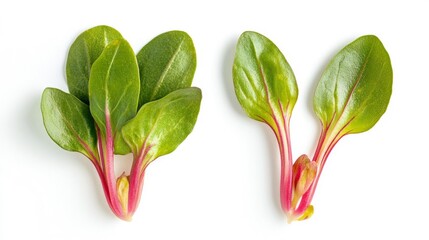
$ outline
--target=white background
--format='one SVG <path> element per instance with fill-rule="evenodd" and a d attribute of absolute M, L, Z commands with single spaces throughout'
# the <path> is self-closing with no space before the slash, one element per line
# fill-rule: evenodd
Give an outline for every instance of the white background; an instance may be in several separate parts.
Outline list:
<path fill-rule="evenodd" d="M 429 9 L 425 1 L 361 1 L 229 1 L 225 3 L 218 1 L 92 1 L 2 0 L 0 4 L 0 131 L 1 147 L 0 170 L 0 239 L 287 239 L 428 239 L 429 189 L 428 129 Z M 90 162 L 79 154 L 63 151 L 50 140 L 43 127 L 39 105 L 43 88 L 50 86 L 66 90 L 64 67 L 69 46 L 81 31 L 100 24 L 110 25 L 120 31 L 137 51 L 159 33 L 176 29 L 186 31 L 193 37 L 199 60 L 193 84 L 203 90 L 203 100 L 199 118 L 192 134 L 175 152 L 157 160 L 147 169 L 141 203 L 131 223 L 116 219 L 106 204 L 98 177 Z M 312 155 L 320 129 L 319 123 L 312 110 L 312 95 L 322 71 L 331 57 L 345 45 L 361 35 L 374 33 L 382 40 L 391 57 L 394 73 L 393 95 L 386 113 L 374 128 L 363 134 L 347 136 L 334 149 L 325 168 L 313 202 L 315 213 L 311 219 L 288 225 L 280 210 L 278 189 L 279 159 L 275 139 L 267 126 L 247 118 L 236 101 L 232 85 L 231 70 L 236 40 L 245 29 L 257 31 L 269 37 L 284 53 L 296 75 L 300 93 L 292 118 L 292 143 L 294 159 L 303 153 Z M 117 174 L 128 168 L 129 157 L 118 158 Z"/>

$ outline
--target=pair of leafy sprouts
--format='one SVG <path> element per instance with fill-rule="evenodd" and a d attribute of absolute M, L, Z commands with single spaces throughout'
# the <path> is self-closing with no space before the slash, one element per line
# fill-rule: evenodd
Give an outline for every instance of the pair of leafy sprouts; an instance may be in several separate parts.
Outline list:
<path fill-rule="evenodd" d="M 105 26 L 98 26 L 82 33 L 71 46 L 67 61 L 66 75 L 70 94 L 54 88 L 46 88 L 42 96 L 41 106 L 44 124 L 49 135 L 58 145 L 66 150 L 80 152 L 90 159 L 98 172 L 108 204 L 117 217 L 129 221 L 136 210 L 140 198 L 145 170 L 150 163 L 158 157 L 172 152 L 191 132 L 198 116 L 201 99 L 201 91 L 191 86 L 196 66 L 195 50 L 191 39 L 185 32 L 173 31 L 159 35 L 142 48 L 136 56 L 128 43 L 116 29 Z M 314 211 L 310 204 L 326 159 L 334 146 L 344 135 L 367 131 L 374 125 L 385 111 L 390 98 L 392 85 L 392 70 L 389 57 L 381 42 L 374 36 L 363 36 L 342 49 L 333 59 L 324 72 L 315 93 L 314 109 L 322 124 L 322 130 L 316 150 L 312 160 L 303 154 L 293 164 L 289 131 L 291 113 L 297 100 L 298 90 L 293 71 L 280 51 L 269 39 L 255 32 L 244 32 L 238 41 L 233 69 L 233 79 L 237 97 L 244 110 L 251 118 L 268 124 L 274 132 L 279 146 L 281 161 L 280 195 L 282 208 L 290 221 L 308 218 Z M 133 162 L 129 175 L 123 174 L 117 179 L 114 174 L 114 154 L 126 154 L 133 153 Z"/>
<path fill-rule="evenodd" d="M 300 156 L 294 163 L 292 162 L 291 141 L 289 132 L 291 114 L 298 97 L 298 89 L 293 71 L 283 55 L 273 42 L 264 36 L 254 32 L 244 32 L 238 41 L 233 69 L 233 78 L 236 95 L 242 107 L 250 118 L 266 123 L 273 131 L 278 142 L 281 162 L 280 193 L 281 206 L 289 221 L 306 219 L 313 214 L 313 208 L 311 204 L 319 178 L 325 163 L 332 149 L 341 138 L 348 134 L 364 132 L 372 128 L 385 112 L 391 96 L 393 75 L 389 55 L 378 38 L 374 36 L 362 36 L 345 47 L 333 58 L 323 73 L 315 92 L 313 104 L 315 112 L 322 124 L 322 129 L 314 155 L 311 160 L 307 155 Z"/>
<path fill-rule="evenodd" d="M 142 48 L 136 56 L 129 44 L 117 30 L 107 26 L 97 26 L 80 34 L 70 48 L 66 66 L 67 82 L 70 94 L 54 88 L 46 88 L 42 94 L 41 108 L 45 127 L 50 137 L 61 147 L 67 150 L 79 152 L 89 158 L 98 172 L 108 204 L 115 215 L 124 220 L 130 220 L 139 203 L 145 170 L 150 163 L 158 157 L 173 152 L 192 130 L 198 115 L 202 96 L 200 89 L 191 86 L 196 66 L 196 57 L 194 45 L 190 37 L 185 32 L 173 31 L 159 35 Z M 117 179 L 114 173 L 114 154 L 128 154 L 133 153 L 133 162 L 129 175 L 124 173 Z"/>

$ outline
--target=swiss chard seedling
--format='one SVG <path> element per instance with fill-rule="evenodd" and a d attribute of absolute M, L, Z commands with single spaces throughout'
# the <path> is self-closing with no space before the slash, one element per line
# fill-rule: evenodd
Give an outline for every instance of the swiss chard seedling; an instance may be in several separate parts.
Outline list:
<path fill-rule="evenodd" d="M 312 215 L 313 209 L 311 202 L 324 165 L 335 144 L 344 136 L 348 134 L 364 132 L 373 127 L 386 110 L 391 95 L 393 74 L 389 56 L 379 39 L 374 36 L 362 36 L 342 49 L 331 61 L 325 70 L 315 92 L 314 101 L 314 110 L 321 122 L 323 128 L 312 160 L 306 155 L 302 155 L 293 164 L 291 151 L 290 124 L 291 113 L 298 97 L 298 90 L 294 75 L 291 68 L 283 55 L 272 41 L 260 34 L 253 32 L 245 32 L 240 37 L 237 44 L 233 69 L 233 78 L 236 96 L 242 107 L 249 117 L 265 123 L 273 130 L 279 146 L 281 166 L 280 185 L 280 200 L 282 208 L 289 221 L 306 219 Z"/>
<path fill-rule="evenodd" d="M 191 132 L 196 122 L 202 97 L 200 89 L 191 86 L 196 66 L 196 55 L 192 40 L 185 32 L 173 31 L 161 34 L 148 43 L 136 56 L 128 42 L 113 28 L 106 26 L 98 26 L 83 32 L 75 41 L 70 48 L 66 66 L 67 82 L 70 94 L 54 88 L 46 88 L 42 95 L 41 108 L 45 127 L 49 135 L 58 145 L 66 150 L 79 152 L 85 155 L 94 165 L 100 178 L 107 202 L 114 214 L 124 220 L 130 220 L 137 208 L 142 189 L 145 170 L 150 163 L 160 156 L 167 154 L 175 150 Z M 124 173 L 117 178 L 114 172 L 114 154 L 133 153 L 133 163 L 129 174 Z"/>

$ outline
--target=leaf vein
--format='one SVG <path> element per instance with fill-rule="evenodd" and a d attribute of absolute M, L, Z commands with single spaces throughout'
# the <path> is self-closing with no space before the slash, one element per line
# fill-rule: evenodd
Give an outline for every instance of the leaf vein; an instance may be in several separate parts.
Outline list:
<path fill-rule="evenodd" d="M 171 67 L 177 56 L 184 42 L 184 39 L 182 39 L 178 47 L 164 69 L 161 75 L 159 80 L 158 80 L 156 85 L 150 98 L 152 101 L 158 92 L 161 86 L 164 81 L 168 71 Z"/>
<path fill-rule="evenodd" d="M 356 80 L 352 88 L 347 97 L 346 103 L 345 104 L 341 111 L 341 113 L 338 118 L 337 121 L 338 122 L 342 117 L 351 100 L 351 98 L 361 80 L 365 71 L 372 52 L 374 47 L 374 44 L 372 44 L 370 49 L 368 53 L 365 58 L 365 61 L 362 66 L 359 72 L 358 78 Z"/>

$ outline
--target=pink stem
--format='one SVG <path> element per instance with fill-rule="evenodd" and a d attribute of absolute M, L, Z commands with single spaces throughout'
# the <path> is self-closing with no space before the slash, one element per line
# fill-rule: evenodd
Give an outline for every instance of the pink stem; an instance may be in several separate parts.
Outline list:
<path fill-rule="evenodd" d="M 114 172 L 114 148 L 113 143 L 114 139 L 112 133 L 109 110 L 106 107 L 106 137 L 104 140 L 103 138 L 99 139 L 99 142 L 105 141 L 105 149 L 101 149 L 100 150 L 103 164 L 104 168 L 104 176 L 106 183 L 107 189 L 108 187 L 109 198 L 111 202 L 113 212 L 119 217 L 123 219 L 123 213 L 120 201 L 117 194 L 116 184 L 116 180 Z M 103 148 L 104 144 L 100 144 L 101 148 Z"/>
<path fill-rule="evenodd" d="M 317 149 L 314 156 L 313 161 L 317 161 L 318 165 L 317 173 L 314 181 L 309 189 L 302 197 L 300 203 L 298 207 L 295 211 L 295 214 L 298 216 L 302 215 L 309 206 L 315 193 L 316 188 L 322 172 L 326 160 L 337 142 L 341 139 L 343 135 L 338 135 L 341 133 L 337 133 L 334 139 L 331 141 L 326 149 L 322 149 L 326 140 L 326 134 L 327 130 L 324 130 L 321 135 L 319 142 L 320 148 Z"/>
<path fill-rule="evenodd" d="M 130 183 L 128 205 L 128 213 L 131 217 L 132 216 L 136 210 L 138 206 L 140 201 L 143 184 L 144 177 L 145 173 L 145 167 L 140 174 L 134 174 Z"/>
<path fill-rule="evenodd" d="M 289 118 L 286 117 L 282 110 L 283 127 L 280 125 L 278 120 L 274 117 L 275 127 L 270 124 L 266 121 L 261 118 L 263 122 L 264 122 L 271 128 L 275 135 L 278 143 L 280 154 L 281 167 L 280 184 L 280 199 L 282 210 L 286 213 L 291 210 L 292 196 L 292 159 L 291 144 L 289 130 Z M 281 103 L 279 103 L 281 108 L 282 109 Z M 284 153 L 286 149 L 287 153 Z"/>
<path fill-rule="evenodd" d="M 281 158 L 281 176 L 280 189 L 280 193 L 282 208 L 284 212 L 288 212 L 291 210 L 292 198 L 292 157 L 290 139 L 289 129 L 289 125 L 287 124 L 284 129 L 280 130 L 279 139 L 280 139 L 279 146 Z M 284 135 L 280 132 L 284 132 L 285 136 Z"/>
<path fill-rule="evenodd" d="M 85 148 L 89 155 L 88 157 L 95 167 L 100 179 L 105 197 L 108 203 L 110 209 L 117 215 L 112 204 L 111 197 L 110 199 L 109 189 L 106 182 L 103 172 L 103 170 L 100 166 L 100 160 L 98 159 L 96 154 L 89 148 L 88 144 L 86 144 L 82 139 L 81 143 L 84 148 Z M 96 130 L 97 132 L 97 136 L 100 143 L 100 138 L 99 129 L 97 126 Z M 101 150 L 102 148 L 100 144 Z M 103 157 L 100 158 L 103 159 Z M 102 160 L 101 163 L 103 162 Z"/>
<path fill-rule="evenodd" d="M 266 100 L 270 108 L 272 115 L 271 115 L 275 123 L 277 131 L 269 124 L 276 136 L 278 141 L 281 158 L 281 168 L 280 191 L 280 199 L 282 208 L 285 213 L 289 212 L 291 208 L 292 194 L 292 169 L 291 150 L 288 124 L 289 120 L 283 111 L 283 107 L 280 101 L 277 102 L 281 111 L 281 114 L 283 122 L 283 126 L 281 126 L 278 120 L 275 115 L 276 115 L 270 99 L 270 93 L 268 89 L 267 80 L 261 65 L 258 64 L 260 74 L 263 80 L 264 89 L 266 96 Z M 289 102 L 286 107 L 286 110 L 288 110 Z M 286 156 L 285 151 L 288 151 Z M 285 134 L 286 136 L 282 135 Z"/>
<path fill-rule="evenodd" d="M 281 206 L 284 212 L 288 212 L 291 208 L 292 194 L 292 157 L 290 140 L 289 129 L 289 119 L 284 118 L 284 128 L 281 128 L 277 120 L 273 118 L 275 122 L 277 130 L 272 126 L 268 122 L 264 121 L 272 130 L 276 136 L 277 141 L 279 146 L 281 166 L 280 165 L 281 170 L 280 183 L 280 196 Z M 285 139 L 283 134 L 283 133 L 285 133 Z M 286 149 L 287 153 L 284 153 Z"/>
<path fill-rule="evenodd" d="M 290 122 L 290 118 L 286 116 L 285 112 L 283 111 L 283 107 L 282 102 L 278 101 L 280 107 L 282 119 L 284 128 L 280 128 L 280 126 L 276 120 L 277 127 L 279 131 L 279 137 L 281 140 L 279 143 L 280 152 L 281 156 L 281 177 L 280 192 L 281 202 L 283 210 L 286 213 L 290 211 L 292 207 L 293 180 L 292 177 L 293 176 L 292 169 L 292 154 L 291 145 L 289 124 Z M 289 106 L 289 102 L 285 109 L 288 110 Z M 285 139 L 283 139 L 282 131 L 285 135 Z M 288 152 L 286 156 L 285 150 Z"/>
<path fill-rule="evenodd" d="M 103 172 L 99 165 L 97 164 L 93 161 L 91 161 L 94 165 L 96 169 L 102 184 L 103 190 L 105 196 L 109 206 L 112 211 L 116 214 L 116 213 L 113 207 L 112 202 L 110 198 L 109 191 L 107 184 L 104 177 Z"/>
<path fill-rule="evenodd" d="M 128 203 L 128 215 L 133 216 L 131 215 L 135 212 L 140 200 L 143 183 L 144 176 L 147 165 L 143 163 L 151 147 L 146 147 L 144 142 L 143 148 L 139 154 L 135 159 L 130 173 L 130 177 Z"/>
<path fill-rule="evenodd" d="M 100 166 L 100 162 L 97 156 L 85 142 L 79 138 L 80 141 L 83 147 L 85 148 L 89 155 L 88 157 L 95 167 L 100 179 L 101 183 L 102 183 L 103 191 L 109 206 L 112 211 L 114 210 L 112 204 L 109 194 L 109 190 L 108 188 L 104 177 L 102 168 Z M 97 136 L 100 138 L 98 126 L 97 128 Z"/>

